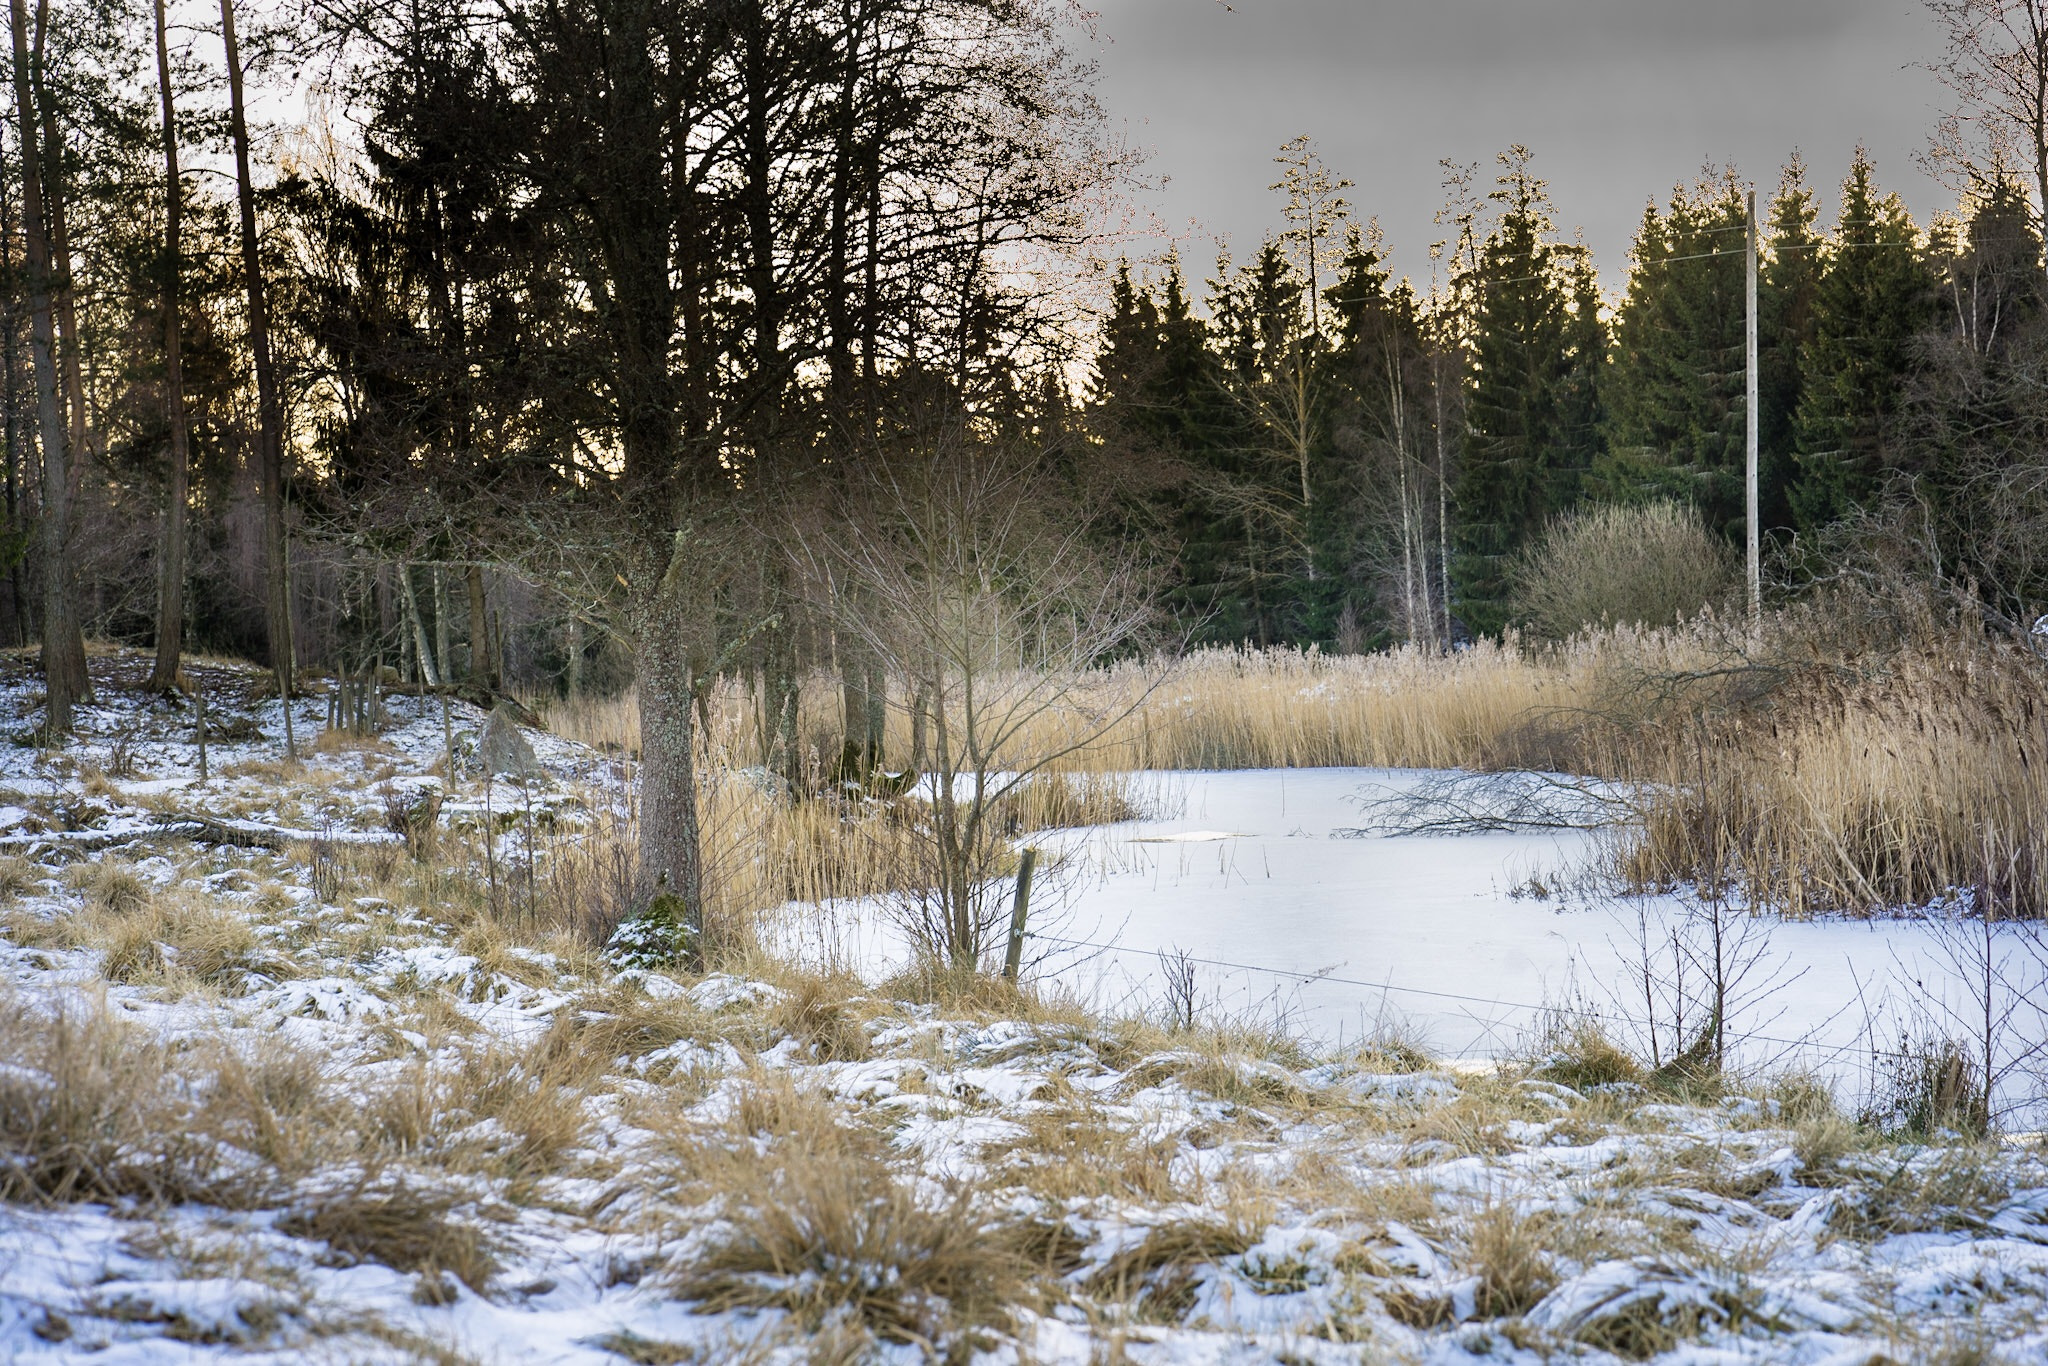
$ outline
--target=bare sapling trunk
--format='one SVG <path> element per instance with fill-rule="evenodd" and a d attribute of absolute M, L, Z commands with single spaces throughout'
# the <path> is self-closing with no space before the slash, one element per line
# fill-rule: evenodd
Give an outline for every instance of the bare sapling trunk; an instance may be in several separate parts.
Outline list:
<path fill-rule="evenodd" d="M 453 682 L 452 655 L 445 571 L 439 564 L 428 565 L 434 616 L 434 641 L 436 666 L 441 686 L 445 688 Z"/>
<path fill-rule="evenodd" d="M 418 677 L 423 686 L 430 689 L 438 689 L 441 685 L 441 677 L 437 670 L 435 653 L 427 633 L 413 580 L 412 567 L 409 563 L 402 563 L 398 566 L 403 610 L 418 667 Z"/>
<path fill-rule="evenodd" d="M 837 644 L 838 665 L 841 678 L 842 743 L 837 775 L 840 781 L 859 783 L 866 780 L 873 769 L 866 748 L 867 683 L 868 675 L 861 643 L 850 633 L 842 635 Z"/>
<path fill-rule="evenodd" d="M 469 624 L 469 674 L 471 682 L 480 687 L 495 690 L 495 680 L 492 676 L 485 584 L 482 566 L 472 563 L 467 568 L 465 577 L 467 593 Z"/>
<path fill-rule="evenodd" d="M 25 0 L 11 0 L 13 67 L 21 147 L 23 222 L 31 315 L 31 353 L 37 388 L 39 432 L 43 456 L 43 500 L 39 539 L 45 579 L 42 660 L 46 689 L 46 729 L 53 734 L 71 730 L 74 705 L 89 694 L 81 627 L 72 602 L 69 546 L 70 467 L 80 453 L 72 450 L 59 385 L 55 335 L 54 287 L 31 73 L 29 29 Z M 39 6 L 35 46 L 39 58 L 46 8 Z"/>
<path fill-rule="evenodd" d="M 702 967 L 704 923 L 702 861 L 696 797 L 692 679 L 682 554 L 679 544 L 662 578 L 640 611 L 637 681 L 640 704 L 641 774 L 637 902 L 644 911 L 660 912 L 681 930 L 684 966 L 694 969 Z"/>
<path fill-rule="evenodd" d="M 236 32 L 233 0 L 221 0 L 223 35 L 230 91 L 230 131 L 234 150 L 241 235 L 241 263 L 247 302 L 249 338 L 258 395 L 257 472 L 261 496 L 266 593 L 266 633 L 277 689 L 288 705 L 294 687 L 284 507 L 283 415 L 268 327 L 266 292 L 262 272 L 243 90 L 243 70 Z"/>
<path fill-rule="evenodd" d="M 877 452 L 850 474 L 842 505 L 820 523 L 793 527 L 793 556 L 820 609 L 837 614 L 843 657 L 862 652 L 861 716 L 848 704 L 846 724 L 879 759 L 881 718 L 867 708 L 890 703 L 884 679 L 900 680 L 895 705 L 908 709 L 912 765 L 926 775 L 931 810 L 917 837 L 924 867 L 915 885 L 893 894 L 890 911 L 923 962 L 951 971 L 1000 966 L 1009 913 L 1003 897 L 1014 865 L 1015 803 L 1027 787 L 1123 722 L 1145 699 L 1108 688 L 1099 664 L 1142 632 L 1150 617 L 1149 584 L 1139 565 L 1091 524 L 1046 450 L 994 447 L 957 430 L 942 430 L 909 450 Z"/>
<path fill-rule="evenodd" d="M 186 520 L 189 491 L 189 451 L 186 409 L 182 381 L 180 289 L 182 266 L 182 195 L 173 94 L 169 67 L 164 0 L 154 0 L 154 14 L 167 194 L 163 301 L 165 358 L 164 397 L 169 436 L 165 507 L 160 548 L 155 662 L 147 686 L 157 692 L 175 692 L 180 682 L 184 595 Z"/>

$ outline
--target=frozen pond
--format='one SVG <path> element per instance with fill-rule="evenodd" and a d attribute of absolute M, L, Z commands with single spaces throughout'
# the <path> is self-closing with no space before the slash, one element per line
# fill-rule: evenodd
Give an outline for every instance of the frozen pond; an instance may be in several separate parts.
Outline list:
<path fill-rule="evenodd" d="M 1357 1038 L 1391 1022 L 1444 1057 L 1492 1057 L 1515 1047 L 1546 1006 L 1573 997 L 1607 1014 L 1622 1033 L 1651 1015 L 1644 1002 L 1641 927 L 1645 921 L 1660 976 L 1672 976 L 1669 933 L 1688 913 L 1678 899 L 1541 898 L 1527 894 L 1532 877 L 1549 887 L 1588 861 L 1593 836 L 1577 831 L 1337 838 L 1365 821 L 1359 797 L 1405 791 L 1436 775 L 1391 770 L 1325 769 L 1147 774 L 1172 817 L 1034 838 L 1061 853 L 1065 872 L 1034 899 L 1033 971 L 1102 1005 L 1149 1008 L 1163 996 L 1162 950 L 1191 955 L 1205 1012 L 1284 1018 L 1293 1029 L 1331 1041 Z M 1728 1024 L 1752 1062 L 1781 1061 L 1789 1048 L 1809 1065 L 1838 1070 L 1879 1021 L 1878 1037 L 1893 1045 L 1913 1004 L 1972 1011 L 1962 975 L 1925 925 L 1899 920 L 1762 923 L 1733 917 L 1769 936 Z M 901 960 L 900 940 L 871 904 L 800 908 L 804 937 L 875 973 Z M 1997 953 L 2015 987 L 2039 965 L 2020 945 L 2025 932 L 2002 927 Z M 1692 968 L 1677 992 L 1697 996 L 1700 978 Z"/>

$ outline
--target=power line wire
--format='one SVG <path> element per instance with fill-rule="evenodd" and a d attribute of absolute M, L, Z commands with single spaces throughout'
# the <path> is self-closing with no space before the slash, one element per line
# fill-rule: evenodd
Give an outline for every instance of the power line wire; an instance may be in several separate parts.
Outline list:
<path fill-rule="evenodd" d="M 1338 976 L 1330 972 L 1309 972 L 1281 969 L 1175 953 L 1181 961 L 1241 972 L 1262 974 L 1307 984 L 1321 982 L 1358 987 L 1371 991 L 1432 998 L 1540 1014 L 1560 1007 L 1553 1004 L 1535 1004 L 1396 985 L 1389 981 L 1377 982 Z M 1041 942 L 1071 948 L 1160 959 L 1160 952 L 1047 935 L 1036 931 L 1027 931 L 1027 937 Z M 1797 1040 L 1768 1035 L 1744 1033 L 1739 1040 L 1775 1044 L 1790 1048 L 1827 1047 L 1811 1038 Z M 1571 1009 L 1599 1018 L 1640 1026 L 1643 1022 L 1584 1003 Z M 1843 1043 L 1833 1049 L 1838 1054 L 1856 1045 Z"/>

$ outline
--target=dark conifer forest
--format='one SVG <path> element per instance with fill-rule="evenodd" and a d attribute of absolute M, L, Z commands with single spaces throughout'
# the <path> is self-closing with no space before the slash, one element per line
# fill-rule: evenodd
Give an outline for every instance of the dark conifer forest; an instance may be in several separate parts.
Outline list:
<path fill-rule="evenodd" d="M 1232 259 L 1120 258 L 1101 213 L 1142 171 L 1104 121 L 1060 6 L 883 0 L 765 5 L 324 6 L 244 15 L 233 52 L 222 48 L 233 5 L 177 23 L 115 0 L 24 2 L 16 16 L 5 141 L 6 563 L 0 638 L 48 645 L 59 719 L 82 636 L 159 647 L 167 687 L 182 644 L 326 670 L 380 660 L 413 679 L 567 687 L 632 655 L 678 553 L 704 658 L 785 675 L 813 647 L 774 565 L 747 542 L 777 539 L 874 450 L 951 431 L 1039 451 L 1058 493 L 1143 554 L 1178 638 L 1350 650 L 1459 641 L 1530 623 L 1516 590 L 1531 541 L 1577 507 L 1675 502 L 1734 549 L 1745 542 L 1744 167 L 1652 186 L 1623 278 L 1599 279 L 1524 146 L 1450 178 L 1429 279 L 1394 278 L 1372 212 L 1371 167 L 1328 168 L 1307 136 L 1276 150 L 1271 235 Z M 2043 281 L 2037 188 L 2005 151 L 1962 165 L 1954 210 L 1917 224 L 1860 149 L 1840 185 L 1817 185 L 1792 149 L 1761 195 L 1761 527 L 1774 591 L 1789 591 L 1884 543 L 2014 619 L 2043 599 L 2027 497 Z"/>

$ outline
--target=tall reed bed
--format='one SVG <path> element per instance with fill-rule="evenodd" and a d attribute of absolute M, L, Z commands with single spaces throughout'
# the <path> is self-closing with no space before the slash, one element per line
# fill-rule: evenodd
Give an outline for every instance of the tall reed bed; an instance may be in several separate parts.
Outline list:
<path fill-rule="evenodd" d="M 1629 777 L 1641 778 L 1638 822 L 1621 836 L 1618 869 L 1632 882 L 1653 886 L 1703 881 L 1737 885 L 1751 903 L 1795 916 L 1828 913 L 1879 914 L 1944 902 L 1995 918 L 2040 919 L 2048 909 L 2048 693 L 2048 666 L 2026 649 L 1959 632 L 1942 640 L 1914 642 L 1860 668 L 1815 665 L 1801 670 L 1766 700 L 1695 718 L 1668 718 L 1637 743 Z"/>
<path fill-rule="evenodd" d="M 1112 664 L 1088 703 L 1118 719 L 1062 766 L 1074 771 L 1231 769 L 1329 766 L 1482 767 L 1526 742 L 1532 721 L 1598 706 L 1622 668 L 1686 668 L 1707 658 L 1701 633 L 1625 628 L 1588 634 L 1556 646 L 1488 641 L 1449 655 L 1405 648 L 1373 655 L 1333 655 L 1310 649 L 1203 649 L 1179 658 L 1152 657 Z M 766 762 L 757 696 L 743 680 L 726 679 L 708 699 L 714 734 L 707 750 L 713 762 L 745 767 Z M 548 705 L 549 725 L 556 733 L 601 747 L 629 750 L 637 746 L 638 706 L 631 692 L 609 698 L 571 698 Z M 838 754 L 841 734 L 837 680 L 823 672 L 804 681 L 800 708 L 801 764 Z M 913 750 L 913 718 L 901 687 L 891 693 L 884 767 L 908 767 Z M 1072 720 L 1056 710 L 1020 737 L 1019 748 L 1035 752 L 1053 748 Z"/>
<path fill-rule="evenodd" d="M 1113 664 L 1086 703 L 1117 718 L 1093 744 L 1061 761 L 1069 779 L 1150 770 L 1349 766 L 1568 771 L 1621 781 L 1633 794 L 1634 819 L 1615 834 L 1611 871 L 1631 886 L 1738 886 L 1751 903 L 1792 915 L 1885 913 L 1949 900 L 1998 917 L 2048 914 L 2048 663 L 1975 622 L 1914 600 L 1867 597 L 1808 602 L 1754 626 L 1703 619 L 1678 628 L 1593 630 L 1560 645 L 1493 641 L 1445 656 L 1406 649 L 1359 657 L 1290 650 L 1217 650 Z M 914 802 L 841 801 L 822 778 L 840 743 L 837 681 L 822 674 L 804 685 L 799 764 L 826 799 L 788 802 L 765 771 L 756 695 L 740 680 L 725 680 L 708 700 L 706 824 L 716 860 L 737 870 L 719 881 L 735 908 L 878 892 L 917 875 L 920 830 Z M 1134 799 L 1106 775 L 1092 793 L 1043 781 L 1019 798 L 1018 828 L 1084 822 Z M 631 751 L 638 715 L 631 695 L 555 703 L 550 723 L 565 736 Z M 885 767 L 910 765 L 912 727 L 907 707 L 891 707 Z M 1043 721 L 1050 735 L 1072 722 L 1054 713 Z"/>

